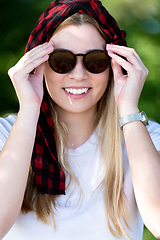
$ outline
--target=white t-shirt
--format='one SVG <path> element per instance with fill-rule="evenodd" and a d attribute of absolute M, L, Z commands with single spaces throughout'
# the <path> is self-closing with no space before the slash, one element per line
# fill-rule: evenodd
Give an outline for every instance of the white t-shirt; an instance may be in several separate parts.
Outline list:
<path fill-rule="evenodd" d="M 6 240 L 45 240 L 43 239 L 52 240 L 59 240 L 63 239 L 68 240 L 118 240 L 110 232 L 107 226 L 105 215 L 105 211 L 103 199 L 103 186 L 100 184 L 104 176 L 103 169 L 103 165 L 97 145 L 96 133 L 93 133 L 89 140 L 75 150 L 68 149 L 69 154 L 67 158 L 73 172 L 77 178 L 82 190 L 81 193 L 79 187 L 73 185 L 66 193 L 66 195 L 61 195 L 57 200 L 57 211 L 55 211 L 55 217 L 57 226 L 57 230 L 55 232 L 53 225 L 45 224 L 39 220 L 34 212 L 24 215 L 20 213 L 18 218 L 12 228 L 3 239 Z M 126 232 L 132 240 L 141 240 L 143 233 L 143 223 L 137 207 L 134 195 L 130 170 L 125 146 L 123 150 L 124 155 L 125 185 L 124 191 L 128 199 L 131 219 L 128 219 L 129 229 L 124 224 L 124 228 Z M 2 149 L 9 133 L 16 118 L 14 115 L 5 118 L 0 118 L 0 150 Z M 160 150 L 160 125 L 150 121 L 149 123 L 148 130 L 157 149 Z M 126 238 L 122 236 L 121 240 L 126 240 Z M 69 179 L 66 179 L 66 184 L 68 183 Z"/>

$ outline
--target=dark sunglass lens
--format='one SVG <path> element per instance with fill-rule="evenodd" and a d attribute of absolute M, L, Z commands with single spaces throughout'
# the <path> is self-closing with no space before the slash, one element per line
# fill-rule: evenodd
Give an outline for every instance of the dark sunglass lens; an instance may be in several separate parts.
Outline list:
<path fill-rule="evenodd" d="M 73 54 L 71 52 L 60 50 L 61 51 L 56 51 L 51 54 L 49 60 L 50 67 L 56 72 L 61 74 L 66 73 L 70 71 L 74 68 L 75 64 L 75 58 Z"/>
<path fill-rule="evenodd" d="M 87 70 L 92 73 L 100 73 L 106 70 L 109 65 L 110 60 L 109 56 L 104 52 L 106 51 L 97 50 L 96 51 L 92 51 L 88 53 L 85 57 L 84 62 L 85 65 Z"/>

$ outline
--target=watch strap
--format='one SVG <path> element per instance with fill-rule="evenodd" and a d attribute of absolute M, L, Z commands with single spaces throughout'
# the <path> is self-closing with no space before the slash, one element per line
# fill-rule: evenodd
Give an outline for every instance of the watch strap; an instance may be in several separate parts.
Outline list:
<path fill-rule="evenodd" d="M 141 121 L 146 127 L 148 124 L 148 119 L 145 112 L 143 110 L 142 112 L 133 114 L 130 114 L 123 117 L 119 120 L 119 123 L 121 128 L 126 124 L 133 121 Z"/>

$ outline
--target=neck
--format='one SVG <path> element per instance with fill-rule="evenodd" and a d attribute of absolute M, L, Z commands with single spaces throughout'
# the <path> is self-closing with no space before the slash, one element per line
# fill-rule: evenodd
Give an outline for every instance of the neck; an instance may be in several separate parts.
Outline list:
<path fill-rule="evenodd" d="M 83 113 L 63 113 L 62 116 L 65 123 L 68 129 L 69 134 L 68 145 L 69 148 L 75 149 L 87 141 L 94 131 L 95 129 L 95 123 L 96 109 L 89 110 Z"/>

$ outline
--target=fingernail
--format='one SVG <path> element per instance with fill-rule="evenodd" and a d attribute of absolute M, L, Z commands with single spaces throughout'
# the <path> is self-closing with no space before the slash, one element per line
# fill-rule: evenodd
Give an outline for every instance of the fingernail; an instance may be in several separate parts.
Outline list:
<path fill-rule="evenodd" d="M 48 50 L 53 49 L 53 46 L 52 45 L 48 46 L 47 49 L 50 49 Z"/>
<path fill-rule="evenodd" d="M 46 42 L 41 45 L 45 45 L 49 42 Z"/>
<path fill-rule="evenodd" d="M 112 55 L 114 53 L 110 50 L 108 50 L 108 55 Z"/>
<path fill-rule="evenodd" d="M 45 59 L 46 59 L 50 56 L 48 54 L 43 57 Z"/>
<path fill-rule="evenodd" d="M 111 47 L 116 44 L 111 43 L 106 45 L 108 46 L 106 47 Z"/>
<path fill-rule="evenodd" d="M 47 43 L 53 44 L 53 41 L 51 40 Z"/>

